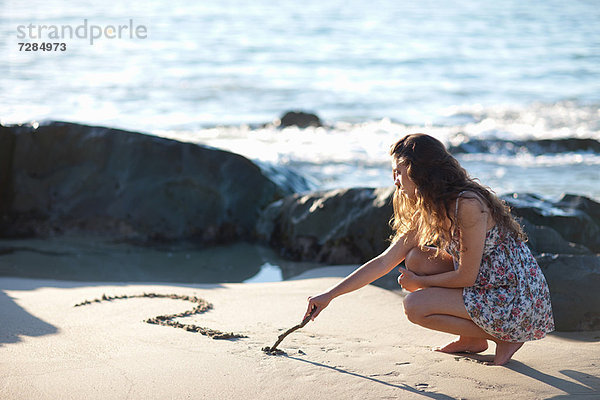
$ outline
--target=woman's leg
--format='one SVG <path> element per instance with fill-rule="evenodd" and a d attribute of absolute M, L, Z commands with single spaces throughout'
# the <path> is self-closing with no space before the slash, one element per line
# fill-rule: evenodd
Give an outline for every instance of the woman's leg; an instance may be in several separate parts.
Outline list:
<path fill-rule="evenodd" d="M 428 288 L 408 294 L 404 301 L 405 312 L 408 318 L 412 322 L 430 329 L 460 335 L 460 339 L 442 349 L 442 351 L 451 352 L 479 352 L 487 349 L 487 340 L 491 340 L 497 343 L 494 364 L 501 365 L 507 362 L 522 345 L 522 343 L 503 342 L 485 332 L 471 320 L 464 305 L 461 289 L 437 288 Z"/>
<path fill-rule="evenodd" d="M 409 251 L 406 257 L 405 262 L 407 268 L 418 275 L 431 275 L 451 271 L 454 269 L 453 259 L 451 255 L 441 250 L 438 255 L 434 247 L 427 247 L 423 249 L 416 247 Z M 488 348 L 487 340 L 478 337 L 460 336 L 458 339 L 441 348 L 436 350 L 448 353 L 465 352 L 478 353 L 484 351 Z M 471 320 L 465 309 L 465 315 L 462 317 Z M 413 316 L 411 311 L 409 318 L 412 322 L 419 323 L 412 320 Z M 405 311 L 407 306 L 405 302 Z"/>
<path fill-rule="evenodd" d="M 416 247 L 409 251 L 406 257 L 405 263 L 407 268 L 418 275 L 431 275 L 451 271 L 454 269 L 453 259 L 451 255 L 443 251 L 436 255 L 436 249 L 432 247 L 427 247 L 423 249 Z M 476 353 L 484 351 L 488 348 L 487 340 L 481 338 L 465 336 L 460 336 L 457 340 L 437 350 L 448 353 L 465 352 L 469 352 Z M 466 316 L 462 317 L 471 320 L 465 309 Z"/>

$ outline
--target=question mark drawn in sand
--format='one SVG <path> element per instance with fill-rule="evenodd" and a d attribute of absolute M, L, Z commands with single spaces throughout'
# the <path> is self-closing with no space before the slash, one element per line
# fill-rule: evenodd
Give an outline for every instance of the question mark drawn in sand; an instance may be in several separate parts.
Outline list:
<path fill-rule="evenodd" d="M 166 298 L 187 301 L 198 304 L 194 309 L 175 314 L 165 315 L 161 315 L 145 320 L 146 323 L 168 326 L 183 329 L 190 332 L 196 332 L 214 339 L 229 339 L 246 338 L 247 336 L 231 332 L 227 333 L 212 329 L 190 324 L 184 324 L 174 321 L 177 318 L 190 316 L 204 313 L 213 308 L 213 305 L 205 300 L 194 296 L 190 296 L 170 294 L 144 293 L 140 295 L 132 295 L 110 296 L 103 295 L 101 299 L 87 300 L 75 305 L 74 307 L 82 306 L 100 302 L 134 298 Z"/>

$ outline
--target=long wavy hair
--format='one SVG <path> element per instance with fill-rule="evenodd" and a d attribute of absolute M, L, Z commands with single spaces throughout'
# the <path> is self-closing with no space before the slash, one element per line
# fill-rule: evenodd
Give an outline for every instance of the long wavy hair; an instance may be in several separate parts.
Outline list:
<path fill-rule="evenodd" d="M 407 166 L 407 175 L 416 185 L 415 198 L 411 199 L 397 188 L 393 198 L 394 215 L 390 223 L 394 231 L 391 241 L 396 241 L 403 235 L 411 231 L 415 232 L 421 247 L 429 245 L 437 246 L 438 250 L 447 249 L 452 241 L 452 235 L 457 225 L 454 210 L 458 195 L 464 191 L 473 192 L 486 203 L 496 224 L 500 230 L 526 242 L 526 236 L 521 227 L 510 213 L 509 207 L 495 195 L 493 191 L 470 177 L 466 171 L 453 156 L 449 153 L 441 142 L 433 137 L 422 133 L 408 134 L 390 147 L 390 154 L 398 164 Z M 448 219 L 451 225 L 448 230 Z"/>

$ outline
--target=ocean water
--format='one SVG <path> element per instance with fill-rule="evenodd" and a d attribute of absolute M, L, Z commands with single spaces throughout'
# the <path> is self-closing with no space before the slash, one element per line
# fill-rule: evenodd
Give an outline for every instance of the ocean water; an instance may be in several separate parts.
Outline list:
<path fill-rule="evenodd" d="M 527 145 L 495 147 L 495 151 L 471 151 L 457 156 L 470 173 L 497 192 L 533 192 L 553 198 L 570 191 L 600 200 L 600 152 L 586 146 L 535 151 L 531 143 L 568 138 L 600 140 L 600 9 L 596 1 L 508 0 L 496 2 L 427 0 L 415 3 L 386 0 L 352 1 L 210 1 L 154 0 L 105 3 L 88 0 L 60 1 L 29 1 L 3 0 L 0 5 L 0 115 L 3 124 L 49 119 L 116 127 L 229 149 L 257 160 L 286 165 L 308 175 L 315 188 L 392 185 L 387 149 L 403 134 L 416 131 L 431 133 L 450 146 L 477 140 L 528 140 Z M 83 25 L 100 27 L 127 25 L 143 27 L 147 37 L 103 37 L 91 41 L 91 30 L 86 37 L 49 38 L 50 26 L 76 28 Z M 308 129 L 261 127 L 292 108 L 316 112 L 328 127 Z M 20 43 L 65 42 L 66 51 L 19 51 Z"/>

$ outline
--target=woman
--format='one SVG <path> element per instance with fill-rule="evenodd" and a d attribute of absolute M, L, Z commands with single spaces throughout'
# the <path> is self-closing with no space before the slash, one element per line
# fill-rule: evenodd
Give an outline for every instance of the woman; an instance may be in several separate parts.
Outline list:
<path fill-rule="evenodd" d="M 404 261 L 406 268 L 400 268 L 399 284 L 409 292 L 404 301 L 405 313 L 410 321 L 428 328 L 458 335 L 459 339 L 438 350 L 446 353 L 465 352 L 477 353 L 488 349 L 488 339 L 496 343 L 495 365 L 504 365 L 526 341 L 540 339 L 553 330 L 554 326 L 548 287 L 540 268 L 525 243 L 526 237 L 519 225 L 510 214 L 509 209 L 488 189 L 469 177 L 467 173 L 438 140 L 425 134 L 410 134 L 398 141 L 391 147 L 394 180 L 397 187 L 394 196 L 394 218 L 392 223 L 395 233 L 391 244 L 383 253 L 366 263 L 326 292 L 308 299 L 309 303 L 305 317 L 313 311 L 312 320 L 337 296 L 356 290 L 379 278 Z"/>

